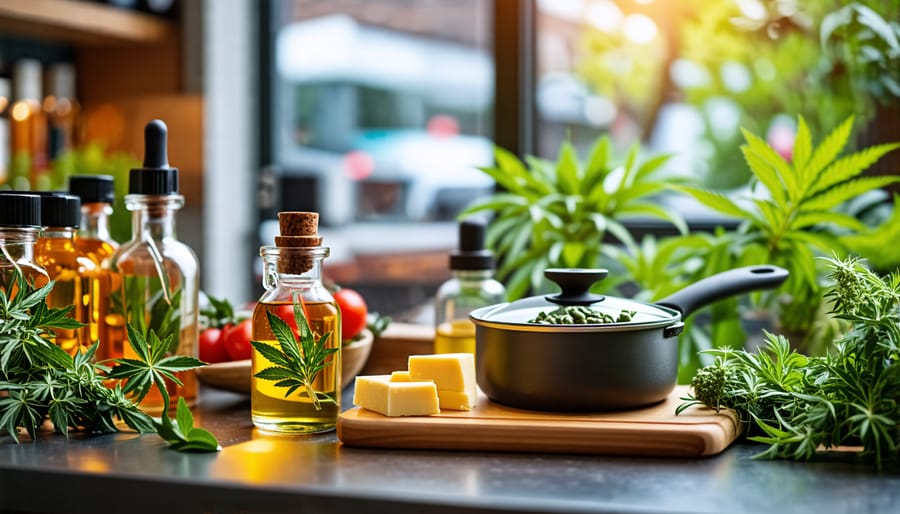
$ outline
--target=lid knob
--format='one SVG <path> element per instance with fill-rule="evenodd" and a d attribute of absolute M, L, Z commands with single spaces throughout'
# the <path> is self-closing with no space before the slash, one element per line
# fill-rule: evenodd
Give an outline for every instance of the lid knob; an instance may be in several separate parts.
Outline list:
<path fill-rule="evenodd" d="M 562 292 L 558 294 L 544 296 L 548 301 L 561 305 L 589 305 L 604 300 L 605 296 L 590 293 L 590 289 L 593 284 L 605 278 L 609 274 L 607 269 L 559 268 L 551 268 L 544 271 L 545 277 L 554 282 L 561 288 Z"/>

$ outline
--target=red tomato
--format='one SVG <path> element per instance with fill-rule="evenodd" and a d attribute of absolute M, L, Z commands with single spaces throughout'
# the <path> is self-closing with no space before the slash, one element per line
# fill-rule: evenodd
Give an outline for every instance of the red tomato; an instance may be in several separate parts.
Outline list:
<path fill-rule="evenodd" d="M 236 324 L 226 326 L 223 330 L 222 338 L 224 342 L 224 347 L 231 360 L 242 360 L 251 358 L 252 348 L 250 341 L 252 337 L 252 323 L 249 318 Z"/>
<path fill-rule="evenodd" d="M 299 331 L 298 325 L 294 313 L 294 309 L 292 304 L 286 304 L 280 306 L 276 309 L 275 314 L 277 316 L 287 323 L 292 329 L 294 333 L 298 333 Z"/>
<path fill-rule="evenodd" d="M 347 340 L 351 339 L 358 335 L 366 327 L 367 319 L 367 306 L 361 295 L 352 289 L 342 288 L 332 294 L 339 305 L 341 312 L 341 325 L 342 339 Z"/>
<path fill-rule="evenodd" d="M 217 328 L 208 328 L 200 333 L 198 342 L 199 356 L 200 360 L 209 363 L 214 363 L 223 362 L 229 360 L 228 354 L 223 344 L 222 330 Z"/>

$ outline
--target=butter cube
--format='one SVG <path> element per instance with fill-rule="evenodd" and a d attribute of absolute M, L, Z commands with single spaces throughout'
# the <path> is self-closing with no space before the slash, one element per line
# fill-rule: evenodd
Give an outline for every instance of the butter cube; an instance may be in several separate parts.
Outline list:
<path fill-rule="evenodd" d="M 408 382 L 412 380 L 408 371 L 393 371 L 391 375 L 390 382 Z"/>
<path fill-rule="evenodd" d="M 476 387 L 474 357 L 472 353 L 454 353 L 450 354 L 411 355 L 408 360 L 408 367 L 411 380 L 433 380 L 439 391 L 446 391 L 468 393 L 473 399 L 476 395 Z"/>
<path fill-rule="evenodd" d="M 378 375 L 374 376 L 356 376 L 354 397 L 353 404 L 389 416 L 406 416 L 439 414 L 440 410 L 435 383 L 426 381 L 392 382 L 390 375 Z"/>
<path fill-rule="evenodd" d="M 466 411 L 470 410 L 476 406 L 476 396 L 466 392 L 462 392 L 438 390 L 439 405 L 441 409 L 458 410 Z"/>

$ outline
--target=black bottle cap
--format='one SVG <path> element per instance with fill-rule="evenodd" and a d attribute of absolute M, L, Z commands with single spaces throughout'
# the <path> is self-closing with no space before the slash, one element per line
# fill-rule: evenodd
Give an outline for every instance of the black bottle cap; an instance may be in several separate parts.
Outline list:
<path fill-rule="evenodd" d="M 10 192 L 4 191 L 0 196 L 0 226 L 5 227 L 26 227 L 39 228 L 41 225 L 41 198 L 37 195 L 30 193 Z"/>
<path fill-rule="evenodd" d="M 459 249 L 450 253 L 450 269 L 455 270 L 488 270 L 494 268 L 494 257 L 490 250 L 485 249 L 485 236 L 486 228 L 485 223 L 479 220 L 467 220 L 461 222 L 459 226 Z"/>
<path fill-rule="evenodd" d="M 69 178 L 69 193 L 74 195 L 80 197 L 82 204 L 93 203 L 107 203 L 112 204 L 115 199 L 113 177 L 109 175 L 74 175 Z"/>
<path fill-rule="evenodd" d="M 143 167 L 130 170 L 129 179 L 129 194 L 154 195 L 178 195 L 178 169 L 169 166 L 167 154 L 167 126 L 163 121 L 157 119 L 149 122 L 145 127 L 145 151 Z"/>
<path fill-rule="evenodd" d="M 80 225 L 81 210 L 81 200 L 77 196 L 69 194 L 52 192 L 37 192 L 36 194 L 40 195 L 41 213 L 41 225 L 45 227 L 61 227 L 76 228 Z"/>

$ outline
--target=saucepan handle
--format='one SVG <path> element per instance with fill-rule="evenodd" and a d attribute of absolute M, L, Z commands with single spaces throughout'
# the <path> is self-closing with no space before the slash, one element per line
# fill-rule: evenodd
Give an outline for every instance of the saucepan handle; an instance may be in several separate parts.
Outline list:
<path fill-rule="evenodd" d="M 685 318 L 697 310 L 718 300 L 748 292 L 765 289 L 773 289 L 779 286 L 787 279 L 789 272 L 782 268 L 771 265 L 759 265 L 738 268 L 716 274 L 701 280 L 682 289 L 654 303 L 659 305 L 675 309 L 682 313 L 682 318 Z"/>

